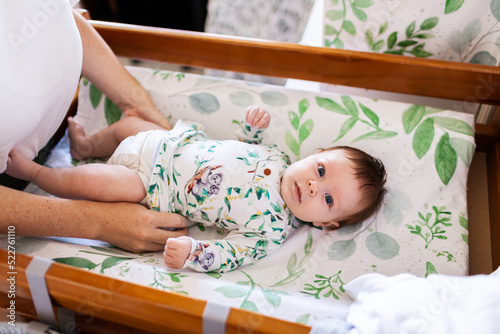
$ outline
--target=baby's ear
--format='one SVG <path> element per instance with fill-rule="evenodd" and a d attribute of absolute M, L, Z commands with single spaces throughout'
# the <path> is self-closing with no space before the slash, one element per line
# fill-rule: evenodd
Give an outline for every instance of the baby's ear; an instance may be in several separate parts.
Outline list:
<path fill-rule="evenodd" d="M 340 223 L 337 221 L 332 221 L 328 222 L 314 223 L 315 226 L 328 227 L 338 228 L 340 227 Z"/>

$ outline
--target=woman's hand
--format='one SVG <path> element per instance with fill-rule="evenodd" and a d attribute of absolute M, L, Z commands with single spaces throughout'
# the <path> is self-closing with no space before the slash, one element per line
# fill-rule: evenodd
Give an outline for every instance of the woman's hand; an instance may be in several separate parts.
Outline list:
<path fill-rule="evenodd" d="M 167 130 L 171 130 L 172 126 L 161 112 L 156 109 L 150 102 L 143 109 L 128 107 L 123 107 L 123 113 L 127 116 L 134 116 L 157 124 Z M 149 98 L 149 96 L 145 97 L 146 102 Z"/>
<path fill-rule="evenodd" d="M 155 212 L 137 203 L 113 202 L 105 203 L 40 196 L 0 186 L 0 233 L 7 231 L 8 226 L 15 226 L 17 236 L 53 236 L 81 238 L 103 240 L 131 252 L 158 251 L 164 249 L 167 239 L 187 235 L 187 225 L 188 221 L 185 217 L 171 213 Z M 179 229 L 174 231 L 166 229 Z"/>
<path fill-rule="evenodd" d="M 74 16 L 82 41 L 83 53 L 82 74 L 88 79 L 112 101 L 123 111 L 126 116 L 135 116 L 151 122 L 155 123 L 168 130 L 172 129 L 172 127 L 166 118 L 157 109 L 152 101 L 150 96 L 137 80 L 132 77 L 115 56 L 110 48 L 97 32 L 82 16 L 75 12 Z"/>
<path fill-rule="evenodd" d="M 141 205 L 133 203 L 110 203 L 111 205 L 116 206 L 114 215 L 106 222 L 99 227 L 97 239 L 108 242 L 116 246 L 133 252 L 156 251 L 164 249 L 167 239 L 188 235 L 187 222 L 186 218 L 178 214 L 153 211 Z"/>

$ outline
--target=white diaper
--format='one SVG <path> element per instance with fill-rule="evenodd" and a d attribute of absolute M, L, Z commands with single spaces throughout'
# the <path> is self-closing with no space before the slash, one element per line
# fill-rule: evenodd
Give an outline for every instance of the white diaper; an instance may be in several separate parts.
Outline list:
<path fill-rule="evenodd" d="M 153 161 L 156 149 L 161 139 L 168 135 L 168 130 L 150 130 L 148 131 L 140 132 L 134 136 L 131 136 L 122 141 L 113 154 L 106 163 L 116 165 L 122 165 L 136 172 L 143 184 L 147 193 L 148 190 L 153 168 Z M 141 204 L 146 204 L 146 197 L 141 202 Z"/>

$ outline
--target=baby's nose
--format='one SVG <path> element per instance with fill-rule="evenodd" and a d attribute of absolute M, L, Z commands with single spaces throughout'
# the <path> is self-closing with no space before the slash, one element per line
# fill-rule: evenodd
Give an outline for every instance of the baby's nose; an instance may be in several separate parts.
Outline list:
<path fill-rule="evenodd" d="M 315 181 L 309 180 L 307 181 L 307 185 L 309 189 L 309 193 L 312 197 L 313 196 L 316 194 L 317 190 L 317 183 Z"/>

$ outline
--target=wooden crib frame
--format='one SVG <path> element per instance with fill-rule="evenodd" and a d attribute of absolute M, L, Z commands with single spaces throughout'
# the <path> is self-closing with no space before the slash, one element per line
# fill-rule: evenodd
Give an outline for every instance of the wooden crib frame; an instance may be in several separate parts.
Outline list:
<path fill-rule="evenodd" d="M 152 60 L 196 67 L 217 69 L 279 77 L 300 79 L 394 92 L 500 105 L 500 68 L 487 66 L 326 48 L 305 46 L 294 44 L 208 34 L 94 21 L 90 21 L 117 55 L 137 59 Z M 61 308 L 73 310 L 75 314 L 74 325 L 84 332 L 107 332 L 111 329 L 126 333 L 131 332 L 156 332 L 195 333 L 202 332 L 203 325 L 202 314 L 207 302 L 189 297 L 118 280 L 54 262 L 45 274 L 46 285 L 54 309 Z M 492 260 L 492 268 L 500 266 L 500 127 L 495 122 L 491 124 L 476 124 L 476 135 L 477 151 L 487 154 L 487 169 Z M 13 254 L 0 249 L 0 310 L 8 317 L 12 288 L 7 280 L 15 270 L 15 289 L 16 321 L 37 319 L 30 291 L 24 271 L 33 257 L 15 253 L 15 269 L 8 268 Z M 231 308 L 225 327 L 228 333 L 250 332 L 259 333 L 309 333 L 310 327 L 256 314 L 248 311 Z"/>

